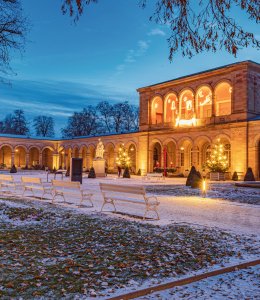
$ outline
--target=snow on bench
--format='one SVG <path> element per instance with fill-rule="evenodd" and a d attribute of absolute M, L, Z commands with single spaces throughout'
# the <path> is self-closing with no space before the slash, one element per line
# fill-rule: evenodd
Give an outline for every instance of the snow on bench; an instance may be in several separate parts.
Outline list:
<path fill-rule="evenodd" d="M 51 194 L 52 196 L 52 190 L 50 186 L 43 183 L 41 179 L 42 178 L 34 177 L 21 177 L 22 186 L 23 188 L 23 193 L 22 195 L 23 197 L 26 191 L 31 191 L 34 197 L 36 196 L 34 192 L 35 191 L 42 191 L 41 200 L 42 200 L 44 195 L 47 194 Z"/>
<path fill-rule="evenodd" d="M 108 204 L 112 204 L 114 207 L 114 211 L 116 211 L 115 201 L 128 202 L 138 204 L 145 205 L 145 213 L 143 217 L 144 221 L 148 212 L 151 211 L 155 212 L 157 216 L 157 220 L 160 220 L 157 208 L 160 203 L 155 196 L 147 196 L 145 190 L 143 186 L 120 185 L 100 183 L 100 189 L 103 196 L 104 201 L 102 206 L 101 211 L 102 212 L 105 205 Z"/>
<path fill-rule="evenodd" d="M 154 178 L 158 180 L 164 180 L 165 178 L 163 175 L 163 173 L 147 173 L 146 176 L 143 177 L 143 180 L 149 180 L 153 178 Z"/>
<path fill-rule="evenodd" d="M 54 201 L 56 197 L 61 196 L 63 199 L 65 204 L 66 200 L 65 199 L 65 195 L 75 196 L 79 196 L 80 198 L 80 202 L 79 206 L 82 206 L 84 200 L 88 201 L 91 203 L 91 207 L 93 207 L 94 206 L 92 200 L 92 198 L 93 194 L 86 190 L 82 189 L 81 188 L 80 182 L 71 182 L 55 180 L 52 180 L 52 184 L 53 198 L 52 202 L 54 205 Z"/>
<path fill-rule="evenodd" d="M 11 188 L 11 187 L 15 189 L 19 186 L 19 183 L 14 181 L 14 179 L 12 175 L 5 175 L 1 174 L 0 177 L 0 188 L 2 192 L 4 192 L 3 188 Z"/>

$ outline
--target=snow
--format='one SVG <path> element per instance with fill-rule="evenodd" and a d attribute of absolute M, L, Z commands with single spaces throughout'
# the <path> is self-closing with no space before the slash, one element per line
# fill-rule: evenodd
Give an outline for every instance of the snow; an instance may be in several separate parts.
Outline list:
<path fill-rule="evenodd" d="M 177 223 L 183 223 L 192 225 L 219 228 L 241 234 L 254 234 L 260 237 L 260 206 L 246 203 L 238 203 L 243 199 L 253 197 L 260 200 L 260 190 L 247 188 L 234 188 L 234 184 L 229 182 L 212 184 L 212 190 L 208 192 L 207 198 L 201 198 L 199 190 L 192 190 L 188 187 L 183 186 L 185 179 L 181 178 L 175 179 L 166 179 L 165 181 L 149 180 L 144 180 L 136 176 L 130 179 L 118 178 L 112 175 L 105 178 L 93 179 L 83 178 L 83 189 L 87 189 L 93 193 L 94 208 L 77 208 L 80 199 L 75 198 L 71 199 L 67 199 L 75 205 L 63 204 L 61 198 L 57 200 L 58 205 L 62 205 L 66 207 L 73 207 L 82 213 L 91 214 L 100 212 L 103 199 L 99 189 L 99 182 L 103 182 L 120 184 L 145 185 L 148 190 L 157 188 L 157 194 L 159 189 L 158 199 L 160 203 L 158 210 L 161 219 L 157 221 L 144 221 L 140 218 L 132 217 L 136 215 L 142 217 L 144 213 L 144 206 L 132 203 L 116 202 L 118 213 L 112 213 L 112 207 L 108 205 L 104 208 L 111 211 L 105 213 L 112 217 L 134 220 L 138 222 L 146 222 L 161 226 Z M 169 184 L 173 192 L 176 186 L 176 191 L 175 195 L 167 196 Z M 36 174 L 43 179 L 46 183 L 46 174 L 40 172 Z M 36 176 L 34 172 L 29 173 L 25 172 L 26 176 Z M 21 173 L 15 176 L 16 181 L 20 181 Z M 18 197 L 21 193 L 21 189 L 15 192 Z M 237 193 L 237 202 L 233 200 Z M 222 200 L 219 190 L 222 190 Z M 50 175 L 49 182 L 54 175 Z M 41 201 L 37 199 L 39 203 L 46 201 L 46 200 Z M 232 198 L 232 202 L 226 199 Z M 32 200 L 31 196 L 26 198 Z M 27 197 L 31 194 L 26 193 Z"/>

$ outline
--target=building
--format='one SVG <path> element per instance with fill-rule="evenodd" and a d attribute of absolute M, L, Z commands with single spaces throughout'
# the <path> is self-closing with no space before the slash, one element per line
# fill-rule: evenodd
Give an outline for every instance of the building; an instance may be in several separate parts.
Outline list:
<path fill-rule="evenodd" d="M 224 144 L 226 156 L 228 157 L 230 174 L 235 171 L 245 173 L 247 167 L 252 167 L 255 175 L 260 179 L 260 64 L 250 61 L 245 61 L 164 82 L 138 89 L 140 96 L 140 119 L 139 132 L 132 133 L 102 136 L 102 140 L 105 146 L 105 156 L 109 170 L 113 171 L 115 167 L 115 160 L 120 144 L 124 143 L 129 151 L 133 167 L 136 171 L 140 169 L 143 173 L 151 171 L 156 167 L 160 167 L 177 168 L 179 173 L 185 173 L 193 165 L 200 170 L 204 169 L 205 163 L 210 154 L 212 144 L 219 139 Z M 0 162 L 9 167 L 13 164 L 19 167 L 36 165 L 37 164 L 52 167 L 68 167 L 71 157 L 83 157 L 83 167 L 87 169 L 91 167 L 97 142 L 97 137 L 86 137 L 70 139 L 56 140 L 33 139 L 24 137 L 0 135 Z"/>

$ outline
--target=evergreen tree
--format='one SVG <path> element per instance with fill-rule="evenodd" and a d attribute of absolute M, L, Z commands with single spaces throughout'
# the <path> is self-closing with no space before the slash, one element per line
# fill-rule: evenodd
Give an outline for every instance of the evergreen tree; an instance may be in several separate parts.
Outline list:
<path fill-rule="evenodd" d="M 129 169 L 130 168 L 126 167 L 123 174 L 123 178 L 130 178 L 131 177 L 130 174 Z"/>
<path fill-rule="evenodd" d="M 126 167 L 130 167 L 130 156 L 129 158 L 128 153 L 124 145 L 125 144 L 121 144 L 119 148 L 118 155 L 116 159 L 116 164 L 122 168 L 125 169 Z"/>
<path fill-rule="evenodd" d="M 15 165 L 13 165 L 10 170 L 10 173 L 17 173 L 17 167 L 16 169 Z"/>
<path fill-rule="evenodd" d="M 92 166 L 88 175 L 88 178 L 96 178 L 95 170 Z"/>
<path fill-rule="evenodd" d="M 236 171 L 235 171 L 232 176 L 232 180 L 235 181 L 239 180 L 238 179 L 238 175 Z"/>
<path fill-rule="evenodd" d="M 227 171 L 229 167 L 229 165 L 227 157 L 224 153 L 224 145 L 220 143 L 219 139 L 218 142 L 212 147 L 212 151 L 209 159 L 207 160 L 206 165 L 211 172 L 218 172 L 222 173 Z"/>
<path fill-rule="evenodd" d="M 193 176 L 198 174 L 197 173 L 197 172 L 195 167 L 193 166 L 192 166 L 189 174 L 186 181 L 186 186 L 191 186 Z"/>
<path fill-rule="evenodd" d="M 244 181 L 255 181 L 255 178 L 251 167 L 250 166 L 247 170 L 245 177 L 244 176 Z"/>

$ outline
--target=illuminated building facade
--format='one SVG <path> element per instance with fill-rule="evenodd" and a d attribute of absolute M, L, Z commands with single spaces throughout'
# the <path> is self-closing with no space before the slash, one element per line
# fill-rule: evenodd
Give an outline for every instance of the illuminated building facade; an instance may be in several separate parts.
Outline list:
<path fill-rule="evenodd" d="M 128 150 L 134 171 L 141 169 L 143 173 L 152 171 L 156 167 L 176 168 L 178 173 L 185 173 L 193 165 L 200 170 L 204 169 L 206 161 L 210 156 L 212 144 L 219 138 L 224 147 L 225 153 L 229 161 L 229 173 L 236 172 L 244 173 L 248 167 L 252 167 L 256 177 L 260 178 L 260 64 L 250 61 L 246 61 L 206 71 L 138 89 L 140 96 L 140 119 L 139 132 L 106 136 L 102 137 L 105 148 L 105 157 L 110 171 L 115 170 L 115 162 L 120 144 L 124 143 Z M 79 138 L 67 140 L 41 140 L 24 138 L 10 137 L 2 135 L 0 139 L 0 164 L 4 162 L 8 166 L 14 163 L 21 166 L 37 164 L 53 167 L 67 167 L 71 157 L 83 157 L 83 167 L 89 169 L 93 161 L 97 137 Z"/>

